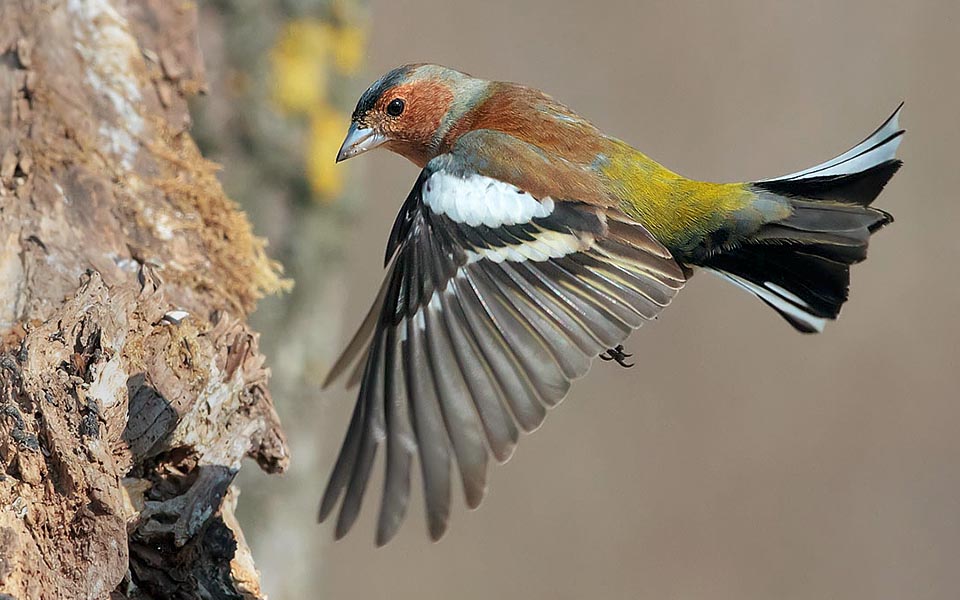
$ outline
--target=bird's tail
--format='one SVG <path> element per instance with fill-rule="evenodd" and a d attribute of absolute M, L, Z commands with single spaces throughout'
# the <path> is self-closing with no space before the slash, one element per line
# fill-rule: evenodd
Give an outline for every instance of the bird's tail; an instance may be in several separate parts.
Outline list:
<path fill-rule="evenodd" d="M 765 224 L 744 242 L 732 248 L 721 250 L 699 261 L 699 265 L 713 271 L 755 295 L 774 309 L 799 331 L 809 333 L 822 331 L 827 321 L 836 318 L 848 296 L 850 266 L 866 258 L 870 235 L 894 220 L 890 214 L 870 206 L 901 165 L 895 154 L 904 131 L 899 128 L 898 119 L 902 104 L 885 123 L 865 140 L 844 154 L 814 167 L 785 176 L 753 183 L 752 188 L 758 197 L 788 202 L 791 212 L 788 217 Z"/>

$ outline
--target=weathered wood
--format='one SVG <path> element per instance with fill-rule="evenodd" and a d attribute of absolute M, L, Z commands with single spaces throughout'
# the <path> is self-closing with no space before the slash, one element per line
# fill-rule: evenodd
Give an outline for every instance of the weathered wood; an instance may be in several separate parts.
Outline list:
<path fill-rule="evenodd" d="M 287 447 L 267 387 L 268 371 L 246 318 L 261 296 L 285 285 L 244 216 L 219 188 L 214 165 L 204 160 L 189 137 L 186 97 L 202 88 L 202 65 L 196 42 L 196 11 L 192 5 L 164 0 L 71 0 L 61 1 L 18 0 L 0 3 L 0 593 L 20 598 L 259 598 L 258 576 L 232 513 L 237 496 L 230 486 L 244 456 L 251 456 L 268 472 L 281 472 L 288 464 Z"/>

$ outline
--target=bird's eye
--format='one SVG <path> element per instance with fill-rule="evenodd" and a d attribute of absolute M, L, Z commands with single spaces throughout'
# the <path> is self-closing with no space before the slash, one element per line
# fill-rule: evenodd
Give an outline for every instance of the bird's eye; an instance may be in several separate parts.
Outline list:
<path fill-rule="evenodd" d="M 392 117 L 396 117 L 400 116 L 403 112 L 405 107 L 405 103 L 403 99 L 399 98 L 394 98 L 388 105 L 386 109 L 387 114 Z"/>

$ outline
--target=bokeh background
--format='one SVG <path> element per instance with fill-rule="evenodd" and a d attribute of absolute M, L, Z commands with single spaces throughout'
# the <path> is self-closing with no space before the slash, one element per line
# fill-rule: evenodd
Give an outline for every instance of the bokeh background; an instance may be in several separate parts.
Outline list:
<path fill-rule="evenodd" d="M 240 513 L 270 598 L 367 598 L 896 599 L 956 599 L 960 585 L 960 267 L 960 173 L 955 146 L 960 136 L 960 5 L 954 0 L 761 2 L 424 0 L 237 2 L 203 4 L 201 34 L 212 84 L 195 108 L 198 136 L 209 154 L 223 163 L 225 186 L 245 206 L 298 286 L 292 294 L 267 301 L 256 316 L 275 372 L 273 391 L 293 445 L 293 470 L 281 479 L 245 473 Z M 751 180 L 790 172 L 832 157 L 860 140 L 905 99 L 903 168 L 877 202 L 897 220 L 874 239 L 870 260 L 854 269 L 851 298 L 840 320 L 820 336 L 799 336 L 759 301 L 707 275 L 696 276 L 661 319 L 634 335 L 627 344 L 638 365 L 627 371 L 599 362 L 537 433 L 523 439 L 513 460 L 491 472 L 488 495 L 479 511 L 454 510 L 451 529 L 438 545 L 427 542 L 419 493 L 398 539 L 375 550 L 372 527 L 378 502 L 368 500 L 360 523 L 345 540 L 331 545 L 332 526 L 315 524 L 316 506 L 349 418 L 353 393 L 319 390 L 320 378 L 365 312 L 380 280 L 382 253 L 389 227 L 418 172 L 401 158 L 380 151 L 335 167 L 332 162 L 352 104 L 369 82 L 394 65 L 415 61 L 439 62 L 488 78 L 520 81 L 546 90 L 601 126 L 684 175 L 711 180 Z"/>

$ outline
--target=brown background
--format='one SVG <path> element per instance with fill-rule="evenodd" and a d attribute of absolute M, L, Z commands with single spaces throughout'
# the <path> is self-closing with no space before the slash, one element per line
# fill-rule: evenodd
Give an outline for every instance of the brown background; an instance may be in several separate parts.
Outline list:
<path fill-rule="evenodd" d="M 650 2 L 374 1 L 368 79 L 404 61 L 440 62 L 485 77 L 526 82 L 554 95 L 603 128 L 685 175 L 710 180 L 748 180 L 788 173 L 834 156 L 872 131 L 902 99 L 907 101 L 902 123 L 910 130 L 900 152 L 906 165 L 877 202 L 898 221 L 875 238 L 870 261 L 854 270 L 852 296 L 840 321 L 818 337 L 797 335 L 762 303 L 707 275 L 697 275 L 662 318 L 628 340 L 639 364 L 629 372 L 598 363 L 536 434 L 524 439 L 511 463 L 492 471 L 488 496 L 479 511 L 467 512 L 458 496 L 450 531 L 438 545 L 427 542 L 418 492 L 406 526 L 387 548 L 374 550 L 372 525 L 378 502 L 368 500 L 356 531 L 320 556 L 298 557 L 296 535 L 332 536 L 331 525 L 316 526 L 310 513 L 280 547 L 255 547 L 262 565 L 278 565 L 277 553 L 322 569 L 324 598 L 376 598 L 899 599 L 949 599 L 960 594 L 960 454 L 958 227 L 960 174 L 957 164 L 960 6 L 955 0 L 902 2 Z M 383 246 L 394 215 L 417 175 L 413 165 L 380 151 L 345 165 L 362 171 L 368 186 L 367 214 L 355 226 L 345 288 L 351 297 L 346 315 L 330 317 L 346 339 L 378 286 Z M 336 391 L 319 397 L 326 416 L 317 440 L 292 440 L 295 452 L 320 452 L 331 466 L 349 417 L 352 395 Z M 267 589 L 282 589 L 283 573 L 264 566 Z M 317 499 L 330 471 L 315 473 Z"/>

